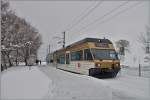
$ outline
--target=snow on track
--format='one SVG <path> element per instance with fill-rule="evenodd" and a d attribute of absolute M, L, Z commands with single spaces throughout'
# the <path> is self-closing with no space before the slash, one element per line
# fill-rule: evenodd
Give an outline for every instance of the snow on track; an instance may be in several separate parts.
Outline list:
<path fill-rule="evenodd" d="M 53 79 L 53 86 L 55 86 L 52 91 L 53 95 L 52 100 L 85 100 L 111 100 L 112 96 L 112 93 L 110 88 L 106 82 L 102 80 L 101 81 L 97 81 L 100 79 L 97 79 L 83 75 L 80 75 L 68 72 L 62 71 L 62 70 L 50 67 L 39 67 L 39 69 L 45 73 L 52 81 Z M 45 97 L 48 98 L 50 97 Z"/>

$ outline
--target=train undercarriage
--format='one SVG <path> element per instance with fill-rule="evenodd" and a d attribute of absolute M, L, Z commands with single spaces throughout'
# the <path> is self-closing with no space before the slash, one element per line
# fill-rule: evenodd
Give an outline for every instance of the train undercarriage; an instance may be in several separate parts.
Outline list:
<path fill-rule="evenodd" d="M 100 69 L 101 68 L 92 68 L 90 69 L 89 70 L 89 76 L 91 76 L 99 78 L 112 78 L 117 76 L 117 74 L 120 70 L 120 68 L 117 68 L 106 70 L 105 71 Z"/>

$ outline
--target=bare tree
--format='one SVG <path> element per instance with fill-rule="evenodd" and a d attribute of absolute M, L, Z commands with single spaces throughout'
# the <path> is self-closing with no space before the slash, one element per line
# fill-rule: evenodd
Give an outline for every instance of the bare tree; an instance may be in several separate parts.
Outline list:
<path fill-rule="evenodd" d="M 146 60 L 150 62 L 150 27 L 146 27 L 146 32 L 145 33 L 141 33 L 138 39 L 139 43 L 143 44 L 142 45 L 141 47 L 145 52 L 145 54 L 147 54 L 145 57 Z"/>

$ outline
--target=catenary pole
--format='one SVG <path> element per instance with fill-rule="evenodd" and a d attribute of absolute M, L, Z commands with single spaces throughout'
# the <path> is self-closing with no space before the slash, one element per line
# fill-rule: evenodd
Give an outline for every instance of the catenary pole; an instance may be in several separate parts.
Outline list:
<path fill-rule="evenodd" d="M 150 0 L 149 0 L 148 5 L 149 3 L 148 7 L 149 5 L 148 10 L 149 15 L 148 18 L 149 24 L 148 22 L 149 27 L 148 28 L 150 29 Z M 149 99 L 150 97 L 150 77 L 149 79 Z M 150 48 L 149 51 L 149 55 L 148 53 L 149 57 L 149 69 L 150 67 Z M 150 31 L 149 29 L 148 32 L 148 36 L 150 36 Z M 149 42 L 148 46 L 150 46 L 150 39 L 148 38 L 149 39 L 148 42 Z"/>
<path fill-rule="evenodd" d="M 49 46 L 49 52 L 48 52 L 50 55 L 50 43 Z"/>
<path fill-rule="evenodd" d="M 149 5 L 148 5 L 149 7 L 148 11 L 149 15 L 149 28 L 150 26 L 150 0 L 149 1 Z"/>
<path fill-rule="evenodd" d="M 65 48 L 65 38 L 66 32 L 64 30 L 63 35 L 63 48 Z"/>

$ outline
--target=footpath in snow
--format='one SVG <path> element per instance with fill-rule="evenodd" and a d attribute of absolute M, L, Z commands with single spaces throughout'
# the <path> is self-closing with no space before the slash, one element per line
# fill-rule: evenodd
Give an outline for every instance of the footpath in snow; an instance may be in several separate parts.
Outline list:
<path fill-rule="evenodd" d="M 52 81 L 48 79 L 48 77 L 44 74 L 37 68 L 38 67 L 33 66 L 30 71 L 28 66 L 17 66 L 19 67 L 15 67 L 9 68 L 3 72 L 0 74 L 2 74 L 1 79 L 1 98 L 2 100 L 5 99 L 5 100 L 10 99 L 16 100 L 29 99 L 36 99 L 43 98 L 46 94 L 48 92 L 49 88 L 48 86 L 52 83 Z"/>

